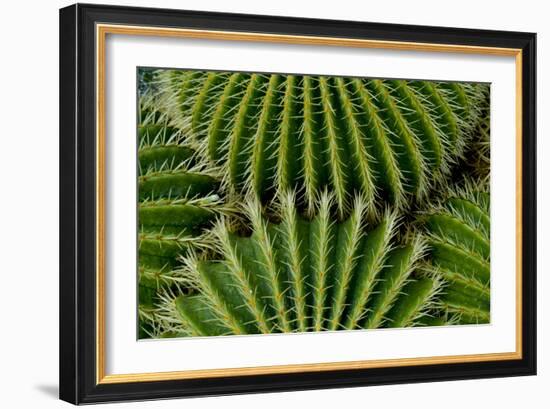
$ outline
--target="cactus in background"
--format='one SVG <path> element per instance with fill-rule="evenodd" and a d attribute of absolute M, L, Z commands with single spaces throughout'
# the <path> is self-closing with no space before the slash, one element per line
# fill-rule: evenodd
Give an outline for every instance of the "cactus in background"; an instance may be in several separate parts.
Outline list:
<path fill-rule="evenodd" d="M 345 329 L 417 326 L 425 312 L 435 306 L 441 282 L 437 277 L 421 274 L 416 268 L 425 248 L 419 239 L 401 245 L 396 238 L 397 218 L 394 213 L 385 212 L 378 225 L 370 225 L 365 218 L 367 202 L 360 197 L 354 198 L 350 216 L 342 222 L 335 222 L 330 210 L 335 198 L 324 191 L 320 196 L 319 213 L 309 221 L 297 213 L 294 194 L 286 193 L 271 220 L 263 216 L 260 203 L 253 198 L 246 201 L 242 212 L 248 216 L 252 232 L 247 237 L 233 231 L 221 219 L 211 233 L 214 255 L 202 259 L 191 253 L 184 257 L 184 266 L 180 274 L 194 291 L 187 294 L 164 293 L 163 318 L 172 331 L 197 336 L 335 330 Z"/>
<path fill-rule="evenodd" d="M 194 150 L 187 145 L 181 130 L 168 126 L 165 115 L 158 111 L 156 100 L 149 94 L 141 96 L 138 131 L 138 268 L 140 328 L 140 338 L 158 334 L 158 325 L 155 315 L 158 309 L 159 291 L 164 288 L 172 288 L 183 279 L 177 275 L 178 259 L 190 249 L 201 248 L 205 229 L 212 225 L 218 215 L 231 213 L 231 208 L 224 201 L 219 191 L 219 182 L 203 167 L 196 163 Z"/>
<path fill-rule="evenodd" d="M 431 270 L 442 277 L 447 283 L 440 300 L 441 313 L 449 320 L 462 324 L 479 323 L 488 323 L 490 318 L 490 202 L 487 183 L 466 181 L 463 187 L 452 189 L 436 208 L 421 217 L 426 241 L 428 245 L 428 258 Z"/>
<path fill-rule="evenodd" d="M 398 209 L 408 208 L 413 201 L 426 200 L 430 188 L 442 181 L 452 165 L 461 157 L 482 113 L 479 104 L 488 92 L 487 84 L 345 78 L 337 77 L 205 72 L 167 70 L 159 74 L 158 86 L 162 93 L 161 102 L 174 126 L 191 136 L 193 146 L 218 172 L 225 185 L 238 192 L 252 191 L 266 204 L 278 190 L 296 190 L 298 202 L 311 216 L 315 213 L 320 192 L 329 189 L 334 195 L 340 221 L 349 216 L 355 191 L 365 197 L 368 215 L 378 215 L 388 205 Z"/>

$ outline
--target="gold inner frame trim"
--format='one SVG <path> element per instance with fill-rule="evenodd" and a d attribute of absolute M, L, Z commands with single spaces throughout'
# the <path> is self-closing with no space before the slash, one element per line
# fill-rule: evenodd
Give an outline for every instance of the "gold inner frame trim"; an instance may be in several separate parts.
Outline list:
<path fill-rule="evenodd" d="M 96 217 L 97 223 L 96 260 L 97 264 L 96 281 L 96 383 L 101 384 L 211 378 L 222 377 L 311 372 L 425 365 L 512 360 L 522 359 L 522 53 L 521 49 L 458 45 L 358 39 L 311 36 L 302 36 L 240 32 L 105 24 L 96 24 L 96 147 L 97 151 L 96 166 Z M 505 56 L 515 56 L 516 74 L 516 334 L 516 346 L 513 352 L 373 360 L 266 366 L 142 373 L 120 374 L 106 375 L 105 370 L 105 269 L 104 261 L 105 235 L 105 46 L 107 34 L 218 40 L 347 47 L 410 51 L 442 52 Z"/>

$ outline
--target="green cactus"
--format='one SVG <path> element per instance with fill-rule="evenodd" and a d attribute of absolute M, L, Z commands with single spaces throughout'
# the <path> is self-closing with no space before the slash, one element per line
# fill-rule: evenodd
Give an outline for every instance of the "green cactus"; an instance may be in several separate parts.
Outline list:
<path fill-rule="evenodd" d="M 350 216 L 344 221 L 336 223 L 330 209 L 336 198 L 326 193 L 320 195 L 319 213 L 309 221 L 298 214 L 293 194 L 288 193 L 283 198 L 271 220 L 263 216 L 260 202 L 248 198 L 242 212 L 247 214 L 252 231 L 246 236 L 233 231 L 221 219 L 211 233 L 214 255 L 202 259 L 192 252 L 184 257 L 184 266 L 180 274 L 193 289 L 192 293 L 175 295 L 167 292 L 164 297 L 164 318 L 173 331 L 190 335 L 213 335 L 335 330 L 364 328 L 397 327 L 418 325 L 425 312 L 435 306 L 441 282 L 437 277 L 423 274 L 416 269 L 424 250 L 423 242 L 417 239 L 402 245 L 396 238 L 397 216 L 387 211 L 378 225 L 370 225 L 365 218 L 367 202 L 359 197 L 354 199 Z"/>
<path fill-rule="evenodd" d="M 422 216 L 431 269 L 443 277 L 447 284 L 440 301 L 440 307 L 447 319 L 461 324 L 476 323 L 489 323 L 490 316 L 490 201 L 486 182 L 476 182 L 466 181 L 463 187 L 451 190 L 437 208 Z"/>
<path fill-rule="evenodd" d="M 340 220 L 348 216 L 354 192 L 359 192 L 367 199 L 367 214 L 377 214 L 388 204 L 396 208 L 408 207 L 414 199 L 425 199 L 431 187 L 442 181 L 452 165 L 460 158 L 481 114 L 479 103 L 488 92 L 487 84 L 345 78 L 337 77 L 181 71 L 168 70 L 160 73 L 158 85 L 163 95 L 161 100 L 173 125 L 188 134 L 197 150 L 218 169 L 224 184 L 239 192 L 253 191 L 264 203 L 273 197 L 277 190 L 297 190 L 299 202 L 305 205 L 309 215 L 314 214 L 320 192 L 328 188 L 334 195 Z"/>
<path fill-rule="evenodd" d="M 225 203 L 219 192 L 219 182 L 209 174 L 208 170 L 196 164 L 194 150 L 187 145 L 181 131 L 167 125 L 166 116 L 158 111 L 156 101 L 149 94 L 141 97 L 140 116 L 138 130 L 138 215 L 139 228 L 138 237 L 138 273 L 139 291 L 140 337 L 146 337 L 157 332 L 155 328 L 156 321 L 155 314 L 158 308 L 159 291 L 164 288 L 172 288 L 183 280 L 177 275 L 178 259 L 190 248 L 201 248 L 205 229 L 213 223 L 218 215 L 230 213 L 230 206 Z"/>

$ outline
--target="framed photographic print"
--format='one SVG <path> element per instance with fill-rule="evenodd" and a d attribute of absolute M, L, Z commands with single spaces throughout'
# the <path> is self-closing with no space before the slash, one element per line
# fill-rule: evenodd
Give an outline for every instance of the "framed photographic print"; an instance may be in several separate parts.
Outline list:
<path fill-rule="evenodd" d="M 109 6 L 75 5 L 60 10 L 60 182 L 61 190 L 60 321 L 60 398 L 76 404 L 84 403 L 524 375 L 536 374 L 535 34 Z"/>

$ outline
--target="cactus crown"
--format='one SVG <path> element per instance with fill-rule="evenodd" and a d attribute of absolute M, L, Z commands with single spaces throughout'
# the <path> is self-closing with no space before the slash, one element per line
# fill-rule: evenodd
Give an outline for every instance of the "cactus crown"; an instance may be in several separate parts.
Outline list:
<path fill-rule="evenodd" d="M 481 102 L 488 90 L 485 84 L 346 78 L 338 77 L 205 72 L 184 72 L 177 75 L 173 70 L 160 73 L 159 86 L 163 96 L 161 100 L 174 126 L 186 133 L 206 160 L 218 167 L 223 184 L 239 192 L 251 191 L 263 201 L 271 199 L 277 190 L 296 190 L 299 201 L 305 205 L 310 214 L 314 213 L 320 192 L 328 188 L 333 193 L 341 220 L 350 212 L 354 192 L 360 192 L 367 200 L 367 213 L 375 214 L 389 204 L 397 208 L 404 208 L 414 199 L 424 201 L 431 188 L 439 184 L 449 172 L 450 167 L 461 158 L 482 113 Z"/>
<path fill-rule="evenodd" d="M 420 236 L 410 243 L 402 244 L 396 239 L 397 215 L 386 211 L 378 225 L 370 225 L 365 219 L 366 202 L 361 198 L 356 198 L 349 218 L 342 222 L 334 222 L 329 211 L 336 198 L 326 193 L 322 193 L 319 213 L 310 222 L 299 216 L 295 207 L 293 193 L 288 193 L 275 213 L 276 222 L 266 219 L 257 200 L 250 197 L 244 204 L 252 230 L 247 236 L 234 233 L 221 218 L 210 232 L 213 255 L 207 259 L 200 259 L 194 254 L 186 258 L 179 274 L 194 290 L 192 295 L 181 295 L 165 304 L 165 320 L 181 323 L 179 331 L 199 335 L 241 334 L 371 328 L 414 325 L 436 302 L 436 297 L 442 286 L 438 277 L 417 272 L 417 265 L 426 249 Z"/>

